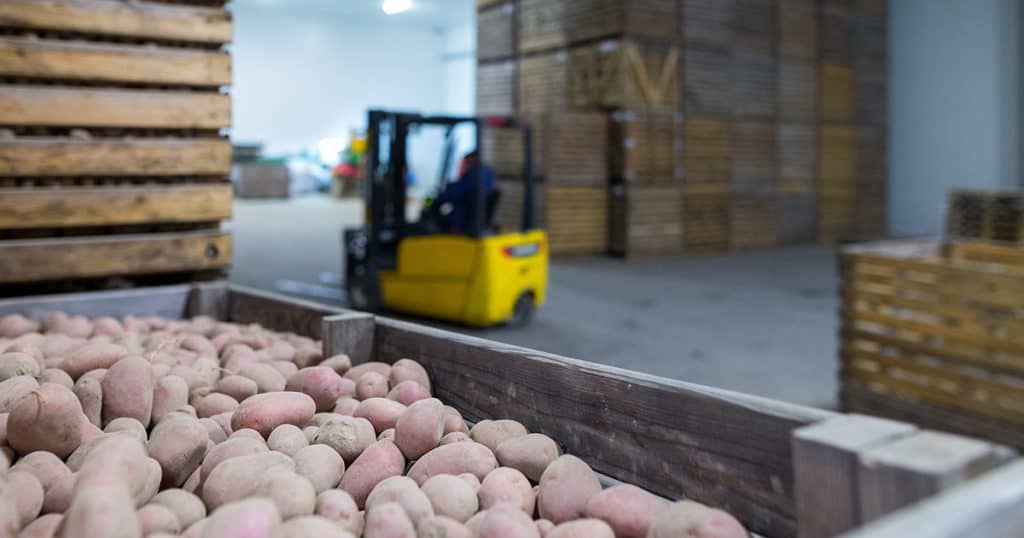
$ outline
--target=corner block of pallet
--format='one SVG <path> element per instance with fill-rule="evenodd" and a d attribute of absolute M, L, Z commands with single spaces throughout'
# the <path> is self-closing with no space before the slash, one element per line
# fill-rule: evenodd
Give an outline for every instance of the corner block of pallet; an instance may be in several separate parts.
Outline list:
<path fill-rule="evenodd" d="M 794 431 L 792 437 L 793 462 L 798 529 L 798 537 L 805 538 L 832 536 L 857 526 L 860 522 L 859 490 L 857 482 L 861 454 L 900 438 L 914 434 L 917 429 L 911 424 L 861 415 L 841 415 Z"/>
<path fill-rule="evenodd" d="M 375 317 L 371 314 L 355 311 L 326 317 L 323 321 L 323 336 L 324 356 L 327 357 L 343 353 L 350 357 L 352 364 L 359 364 L 373 360 L 374 354 L 374 341 Z"/>

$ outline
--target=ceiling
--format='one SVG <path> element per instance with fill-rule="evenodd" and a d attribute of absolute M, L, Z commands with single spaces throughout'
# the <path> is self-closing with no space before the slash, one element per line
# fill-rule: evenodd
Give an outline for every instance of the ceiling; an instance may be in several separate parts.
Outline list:
<path fill-rule="evenodd" d="M 234 9 L 256 9 L 279 10 L 294 13 L 321 14 L 347 18 L 353 23 L 373 25 L 391 25 L 420 28 L 440 29 L 472 23 L 474 19 L 475 0 L 412 0 L 413 6 L 410 10 L 394 15 L 386 15 L 381 8 L 381 0 L 233 0 Z"/>

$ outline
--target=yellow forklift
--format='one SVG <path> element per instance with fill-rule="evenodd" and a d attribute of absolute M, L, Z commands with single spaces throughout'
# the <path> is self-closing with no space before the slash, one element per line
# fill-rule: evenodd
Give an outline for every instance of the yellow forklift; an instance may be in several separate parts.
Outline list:
<path fill-rule="evenodd" d="M 513 118 L 500 117 L 492 118 L 435 116 L 371 109 L 368 114 L 364 228 L 344 230 L 345 283 L 348 300 L 353 308 L 368 311 L 390 310 L 478 327 L 507 323 L 516 326 L 527 325 L 536 309 L 545 303 L 547 289 L 548 249 L 546 232 L 534 227 L 531 127 Z M 522 223 L 520 230 L 498 230 L 493 220 L 501 194 L 497 189 L 488 192 L 484 183 L 483 163 L 475 174 L 474 202 L 468 228 L 452 234 L 440 224 L 449 208 L 427 203 L 417 222 L 406 222 L 406 207 L 408 138 L 424 128 L 443 128 L 446 142 L 441 164 L 438 197 L 448 185 L 447 174 L 452 162 L 456 127 L 469 124 L 474 128 L 475 148 L 480 148 L 481 126 L 521 130 L 524 140 L 524 193 Z"/>

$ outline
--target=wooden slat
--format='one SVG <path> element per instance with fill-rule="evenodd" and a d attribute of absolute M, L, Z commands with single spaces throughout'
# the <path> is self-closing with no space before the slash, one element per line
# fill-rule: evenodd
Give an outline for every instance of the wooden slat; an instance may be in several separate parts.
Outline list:
<path fill-rule="evenodd" d="M 787 536 L 795 533 L 790 434 L 795 428 L 829 418 L 832 413 L 641 374 L 379 317 L 376 326 L 376 360 L 391 362 L 404 357 L 414 357 L 424 365 L 435 382 L 435 395 L 459 409 L 468 420 L 504 417 L 520 420 L 529 430 L 544 433 L 564 444 L 566 451 L 584 458 L 598 471 L 672 498 L 684 496 L 728 510 L 755 532 L 773 536 Z"/>
<path fill-rule="evenodd" d="M 225 52 L 127 45 L 111 45 L 79 42 L 0 37 L 0 76 L 63 81 L 75 80 L 100 82 L 114 84 L 118 83 L 210 87 L 229 85 L 231 81 L 230 55 Z"/>
<path fill-rule="evenodd" d="M 184 232 L 180 233 L 114 235 L 106 236 L 0 241 L 0 283 L 14 283 L 64 279 L 166 273 L 220 269 L 230 266 L 232 257 L 232 243 L 230 234 L 221 232 Z"/>
<path fill-rule="evenodd" d="M 16 138 L 0 140 L 0 177 L 50 176 L 163 176 L 208 175 L 228 176 L 231 165 L 231 145 L 227 139 L 186 139 L 178 138 L 156 139 L 99 139 L 85 140 L 65 138 Z"/>
<path fill-rule="evenodd" d="M 139 1 L 128 2 L 117 0 L 4 0 L 0 5 L 0 27 L 34 30 L 46 30 L 76 32 L 92 35 L 143 38 L 204 43 L 226 43 L 232 40 L 232 16 L 226 9 L 181 5 L 172 5 Z"/>
<path fill-rule="evenodd" d="M 322 338 L 323 318 L 347 312 L 346 310 L 317 303 L 284 296 L 279 294 L 231 284 L 228 303 L 228 320 L 239 323 L 257 323 L 271 330 L 292 332 L 317 339 Z"/>
<path fill-rule="evenodd" d="M 120 318 L 127 315 L 142 316 L 162 316 L 174 319 L 181 318 L 185 312 L 191 286 L 185 284 L 135 289 L 35 296 L 0 299 L 0 316 L 16 313 L 38 320 L 51 311 L 60 310 L 70 315 L 81 315 L 89 317 L 112 316 Z"/>
<path fill-rule="evenodd" d="M 229 127 L 231 120 L 231 102 L 229 96 L 213 92 L 206 93 L 171 91 L 152 91 L 100 88 L 23 85 L 0 85 L 0 125 L 24 126 L 64 127 L 170 128 L 175 129 L 217 129 Z"/>
<path fill-rule="evenodd" d="M 342 353 L 348 355 L 354 364 L 363 363 L 373 359 L 374 348 L 375 318 L 372 314 L 352 311 L 323 318 L 322 332 L 324 351 L 324 356 L 328 357 Z"/>
<path fill-rule="evenodd" d="M 19 189 L 0 189 L 0 229 L 57 228 L 80 226 L 107 226 L 148 223 L 211 222 L 229 219 L 232 213 L 232 187 L 228 184 L 210 184 L 206 185 L 171 185 L 136 187 L 106 187 Z"/>

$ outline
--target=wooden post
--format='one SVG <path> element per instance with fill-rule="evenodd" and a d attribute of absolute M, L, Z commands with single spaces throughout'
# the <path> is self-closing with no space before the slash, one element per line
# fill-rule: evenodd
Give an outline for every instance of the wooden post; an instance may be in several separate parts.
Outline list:
<path fill-rule="evenodd" d="M 860 415 L 843 415 L 795 430 L 792 436 L 794 487 L 797 516 L 797 534 L 802 538 L 814 538 L 830 536 L 857 526 L 860 521 L 859 490 L 857 483 L 861 454 L 896 439 L 913 434 L 917 429 L 910 424 Z"/>
<path fill-rule="evenodd" d="M 348 354 L 353 364 L 358 364 L 373 360 L 375 355 L 374 342 L 375 318 L 372 314 L 354 311 L 323 318 L 322 334 L 325 358 L 341 353 Z"/>

